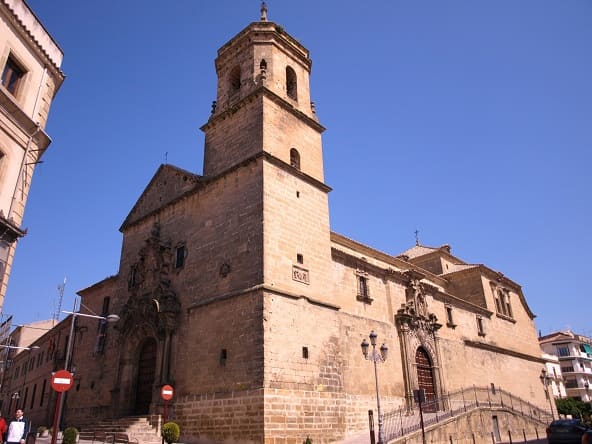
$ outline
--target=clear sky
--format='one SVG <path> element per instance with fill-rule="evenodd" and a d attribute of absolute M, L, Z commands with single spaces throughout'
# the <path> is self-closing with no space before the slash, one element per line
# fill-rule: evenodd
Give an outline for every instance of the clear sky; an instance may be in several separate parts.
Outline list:
<path fill-rule="evenodd" d="M 327 128 L 324 137 L 326 183 L 333 188 L 330 197 L 332 230 L 395 256 L 414 245 L 416 228 L 424 246 L 452 245 L 452 253 L 470 263 L 483 263 L 520 283 L 542 333 L 567 328 L 592 336 L 590 279 L 592 162 L 592 3 L 588 0 L 390 0 L 367 2 L 348 0 L 268 0 L 269 19 L 281 25 L 310 50 L 313 61 L 311 91 L 321 123 Z M 19 243 L 4 309 L 20 323 L 51 317 L 62 280 L 67 277 L 63 309 L 71 309 L 75 292 L 118 272 L 121 237 L 118 229 L 160 164 L 167 162 L 201 174 L 204 136 L 198 128 L 207 121 L 216 91 L 214 63 L 217 49 L 248 24 L 259 19 L 259 0 L 106 0 L 29 0 L 30 5 L 65 52 L 63 68 L 67 78 L 54 101 L 47 130 L 54 141 L 35 173 L 25 219 L 29 234 Z"/>

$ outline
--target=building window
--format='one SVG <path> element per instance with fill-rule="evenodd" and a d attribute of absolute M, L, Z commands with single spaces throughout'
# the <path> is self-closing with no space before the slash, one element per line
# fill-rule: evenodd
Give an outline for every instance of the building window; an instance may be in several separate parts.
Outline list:
<path fill-rule="evenodd" d="M 485 336 L 485 333 L 483 319 L 481 316 L 477 316 L 476 318 L 478 335 L 481 336 Z"/>
<path fill-rule="evenodd" d="M 34 385 L 31 398 L 30 405 L 30 409 L 33 409 L 34 405 L 35 397 L 36 396 L 37 384 L 34 384 Z"/>
<path fill-rule="evenodd" d="M 297 100 L 297 79 L 295 71 L 289 65 L 286 69 L 286 89 L 288 97 L 294 100 Z"/>
<path fill-rule="evenodd" d="M 298 151 L 294 148 L 291 148 L 290 153 L 290 165 L 295 168 L 299 170 L 300 170 L 300 155 Z"/>
<path fill-rule="evenodd" d="M 43 382 L 41 394 L 39 407 L 42 407 L 44 402 L 46 387 L 47 381 L 45 378 Z"/>
<path fill-rule="evenodd" d="M 492 289 L 495 301 L 496 312 L 501 315 L 511 318 L 513 317 L 513 313 L 510 300 L 510 294 L 508 290 L 500 288 L 496 289 L 495 285 L 492 285 Z"/>
<path fill-rule="evenodd" d="M 559 357 L 565 357 L 570 356 L 569 348 L 567 347 L 558 347 L 557 349 Z"/>
<path fill-rule="evenodd" d="M 297 263 L 299 264 L 303 264 L 304 260 L 303 259 L 303 255 L 299 253 L 297 255 Z"/>
<path fill-rule="evenodd" d="M 573 366 L 562 366 L 561 369 L 562 373 L 573 373 L 574 371 L 574 370 Z"/>
<path fill-rule="evenodd" d="M 357 300 L 367 303 L 371 303 L 373 299 L 370 296 L 369 282 L 368 273 L 361 271 L 356 271 L 357 287 Z"/>
<path fill-rule="evenodd" d="M 302 356 L 304 359 L 308 359 L 309 357 L 309 352 L 308 347 L 302 347 Z"/>
<path fill-rule="evenodd" d="M 227 349 L 221 349 L 220 356 L 220 365 L 224 366 L 226 365 L 227 357 Z"/>
<path fill-rule="evenodd" d="M 179 244 L 175 249 L 175 269 L 179 269 L 184 267 L 185 260 L 186 254 L 186 249 L 184 244 Z"/>
<path fill-rule="evenodd" d="M 230 85 L 230 89 L 231 93 L 234 93 L 240 90 L 241 84 L 241 71 L 240 66 L 236 66 L 231 70 L 229 79 Z"/>
<path fill-rule="evenodd" d="M 103 354 L 105 347 L 106 341 L 107 319 L 100 319 L 98 322 L 97 338 L 95 348 L 95 353 L 99 354 Z M 107 317 L 109 313 L 110 297 L 104 297 L 103 302 L 101 316 Z"/>
<path fill-rule="evenodd" d="M 132 265 L 130 269 L 130 275 L 129 279 L 128 286 L 130 289 L 136 287 L 138 283 L 137 280 L 138 276 L 137 275 L 137 265 Z"/>
<path fill-rule="evenodd" d="M 260 63 L 260 69 L 261 71 L 266 70 L 267 70 L 267 63 L 265 59 L 262 59 Z"/>
<path fill-rule="evenodd" d="M 455 322 L 454 324 L 453 313 L 453 309 L 451 305 L 447 305 L 445 306 L 446 312 L 446 317 L 447 323 L 446 325 L 451 328 L 455 328 L 456 326 Z"/>
<path fill-rule="evenodd" d="M 578 384 L 576 379 L 566 379 L 565 384 L 565 388 L 569 389 L 572 388 L 578 388 Z"/>
<path fill-rule="evenodd" d="M 16 96 L 20 85 L 27 71 L 21 67 L 11 55 L 9 55 L 2 73 L 2 79 L 1 77 L 2 85 L 14 96 Z"/>

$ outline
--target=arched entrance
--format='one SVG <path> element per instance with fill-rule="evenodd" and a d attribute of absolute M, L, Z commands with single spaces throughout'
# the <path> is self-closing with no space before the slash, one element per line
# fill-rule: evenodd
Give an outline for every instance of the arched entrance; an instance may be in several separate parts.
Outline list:
<path fill-rule="evenodd" d="M 436 390 L 431 359 L 423 347 L 419 347 L 416 352 L 415 360 L 417 368 L 418 388 L 425 390 L 426 404 L 424 408 L 425 411 L 430 411 L 434 412 L 437 410 L 436 395 Z"/>
<path fill-rule="evenodd" d="M 155 338 L 149 338 L 143 343 L 139 354 L 136 393 L 135 414 L 145 414 L 149 413 L 150 405 L 152 401 L 153 389 L 155 374 L 157 350 L 157 344 Z"/>

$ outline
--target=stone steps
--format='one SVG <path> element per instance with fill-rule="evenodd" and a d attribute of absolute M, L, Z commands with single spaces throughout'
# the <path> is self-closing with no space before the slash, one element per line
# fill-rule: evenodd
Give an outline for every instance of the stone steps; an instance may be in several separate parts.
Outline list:
<path fill-rule="evenodd" d="M 160 429 L 160 416 L 135 416 L 133 417 L 127 417 L 116 419 L 106 420 L 84 427 L 84 431 L 89 431 L 111 433 L 127 433 L 130 439 L 134 439 L 143 444 L 161 444 Z"/>

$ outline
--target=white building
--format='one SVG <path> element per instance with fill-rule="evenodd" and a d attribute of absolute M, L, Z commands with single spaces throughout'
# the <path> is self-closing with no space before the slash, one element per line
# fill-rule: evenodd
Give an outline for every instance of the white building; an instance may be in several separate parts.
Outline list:
<path fill-rule="evenodd" d="M 564 332 L 559 331 L 540 337 L 539 342 L 544 353 L 556 356 L 559 363 L 560 371 L 567 396 L 568 397 L 588 402 L 592 401 L 592 339 L 585 336 L 576 334 L 568 330 Z M 547 360 L 547 369 L 551 378 L 554 374 L 552 369 L 556 368 Z"/>
<path fill-rule="evenodd" d="M 566 398 L 567 394 L 561 371 L 561 367 L 559 359 L 557 355 L 543 352 L 542 357 L 545 362 L 545 373 L 547 377 L 549 393 L 555 398 Z"/>

